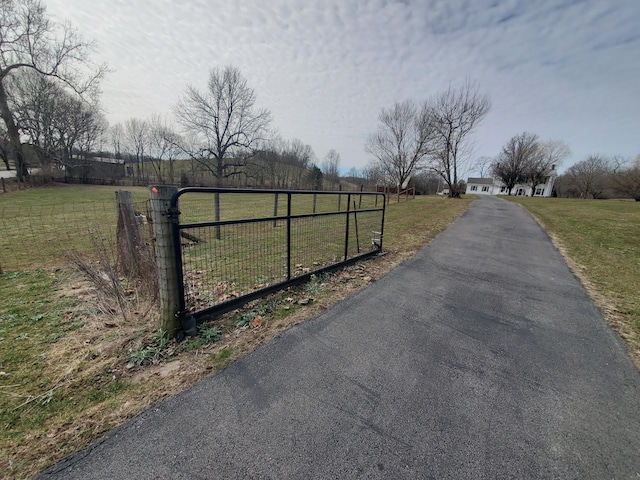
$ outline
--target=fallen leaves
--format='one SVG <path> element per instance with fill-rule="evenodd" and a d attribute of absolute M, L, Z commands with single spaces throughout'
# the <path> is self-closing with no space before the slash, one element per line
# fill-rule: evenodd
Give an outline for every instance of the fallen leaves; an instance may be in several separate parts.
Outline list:
<path fill-rule="evenodd" d="M 263 318 L 261 315 L 257 315 L 250 323 L 251 327 L 253 328 L 257 328 L 262 326 L 264 322 Z"/>

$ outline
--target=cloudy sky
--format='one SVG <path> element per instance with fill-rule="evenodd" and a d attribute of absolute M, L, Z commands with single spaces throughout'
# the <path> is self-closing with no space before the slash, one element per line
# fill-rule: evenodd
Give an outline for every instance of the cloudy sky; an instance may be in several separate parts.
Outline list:
<path fill-rule="evenodd" d="M 524 131 L 534 132 L 544 140 L 559 139 L 567 143 L 573 151 L 564 168 L 592 154 L 621 155 L 630 159 L 640 153 L 640 0 L 173 0 L 43 0 L 56 21 L 69 20 L 86 38 L 96 40 L 95 61 L 108 63 L 113 71 L 104 82 L 102 101 L 111 124 L 133 117 L 148 118 L 154 113 L 169 115 L 188 84 L 204 89 L 211 67 L 238 66 L 256 93 L 259 105 L 271 110 L 275 126 L 284 139 L 297 138 L 311 145 L 320 162 L 332 147 L 341 154 L 341 170 L 362 169 L 370 159 L 363 149 L 368 135 L 375 130 L 380 109 L 406 99 L 421 100 L 472 78 L 492 99 L 492 108 L 477 131 L 474 157 L 495 156 L 510 137 Z"/>

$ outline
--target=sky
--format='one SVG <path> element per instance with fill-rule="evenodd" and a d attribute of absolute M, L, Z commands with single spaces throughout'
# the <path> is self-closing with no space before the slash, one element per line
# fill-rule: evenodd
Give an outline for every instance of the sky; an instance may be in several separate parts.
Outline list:
<path fill-rule="evenodd" d="M 189 85 L 204 90 L 211 68 L 232 65 L 239 68 L 257 95 L 257 105 L 272 112 L 273 126 L 284 139 L 299 139 L 312 147 L 320 163 L 331 148 L 341 154 L 340 171 L 362 170 L 372 158 L 363 149 L 368 137 L 376 130 L 381 109 L 408 99 L 421 102 L 451 86 L 458 87 L 467 79 L 477 82 L 481 93 L 489 94 L 493 106 L 473 135 L 475 147 L 468 164 L 480 157 L 495 157 L 510 137 L 525 131 L 537 134 L 541 140 L 563 140 L 573 152 L 561 167 L 561 171 L 591 154 L 616 155 L 631 159 L 640 154 L 640 0 L 174 0 L 43 0 L 55 21 L 70 21 L 86 39 L 96 41 L 92 61 L 107 63 L 112 70 L 102 84 L 102 104 L 110 123 L 123 122 L 129 118 L 149 118 L 153 114 L 172 116 L 172 109 Z"/>

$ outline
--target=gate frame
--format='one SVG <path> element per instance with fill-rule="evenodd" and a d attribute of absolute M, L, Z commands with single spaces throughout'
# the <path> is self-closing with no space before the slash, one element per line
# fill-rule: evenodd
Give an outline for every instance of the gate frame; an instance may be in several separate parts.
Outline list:
<path fill-rule="evenodd" d="M 182 328 L 176 333 L 179 341 L 186 335 L 194 337 L 197 333 L 197 325 L 242 306 L 251 301 L 287 287 L 308 282 L 312 276 L 337 270 L 366 258 L 382 254 L 382 241 L 384 233 L 384 224 L 386 209 L 386 198 L 383 193 L 373 192 L 316 191 L 312 190 L 278 190 L 240 189 L 197 187 L 187 187 L 178 190 L 171 198 L 167 214 L 170 219 L 173 241 L 176 276 L 178 291 L 178 310 L 175 314 Z M 195 312 L 188 312 L 186 308 L 184 282 L 184 271 L 182 259 L 181 230 L 187 228 L 220 226 L 261 221 L 276 221 L 286 220 L 287 236 L 287 280 L 276 283 Z M 292 277 L 291 252 L 291 219 L 315 217 L 328 215 L 342 215 L 346 216 L 344 258 L 340 262 Z M 248 219 L 212 221 L 180 224 L 179 198 L 187 193 L 201 193 L 270 194 L 276 198 L 280 195 L 287 195 L 287 215 L 274 215 L 270 217 L 261 217 Z M 357 226 L 357 213 L 381 212 L 380 231 L 372 232 L 378 241 L 372 242 L 374 248 L 370 251 L 352 257 L 348 256 L 350 221 L 352 213 Z M 291 215 L 292 195 L 332 195 L 347 196 L 347 211 L 337 211 Z M 351 209 L 352 197 L 376 196 L 375 208 L 361 209 Z M 382 205 L 378 207 L 378 199 L 381 199 Z"/>

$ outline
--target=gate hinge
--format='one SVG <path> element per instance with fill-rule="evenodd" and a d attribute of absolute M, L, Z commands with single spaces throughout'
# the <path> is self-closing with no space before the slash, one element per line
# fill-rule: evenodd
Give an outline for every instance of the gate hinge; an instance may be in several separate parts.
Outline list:
<path fill-rule="evenodd" d="M 171 221 L 173 223 L 179 223 L 179 217 L 181 212 L 179 210 L 177 206 L 175 207 L 170 207 L 168 210 L 168 217 Z"/>
<path fill-rule="evenodd" d="M 178 312 L 176 315 L 179 319 L 181 327 L 176 334 L 176 339 L 178 343 L 179 343 L 186 338 L 186 336 L 197 336 L 197 321 L 194 315 L 185 311 L 183 312 Z"/>

